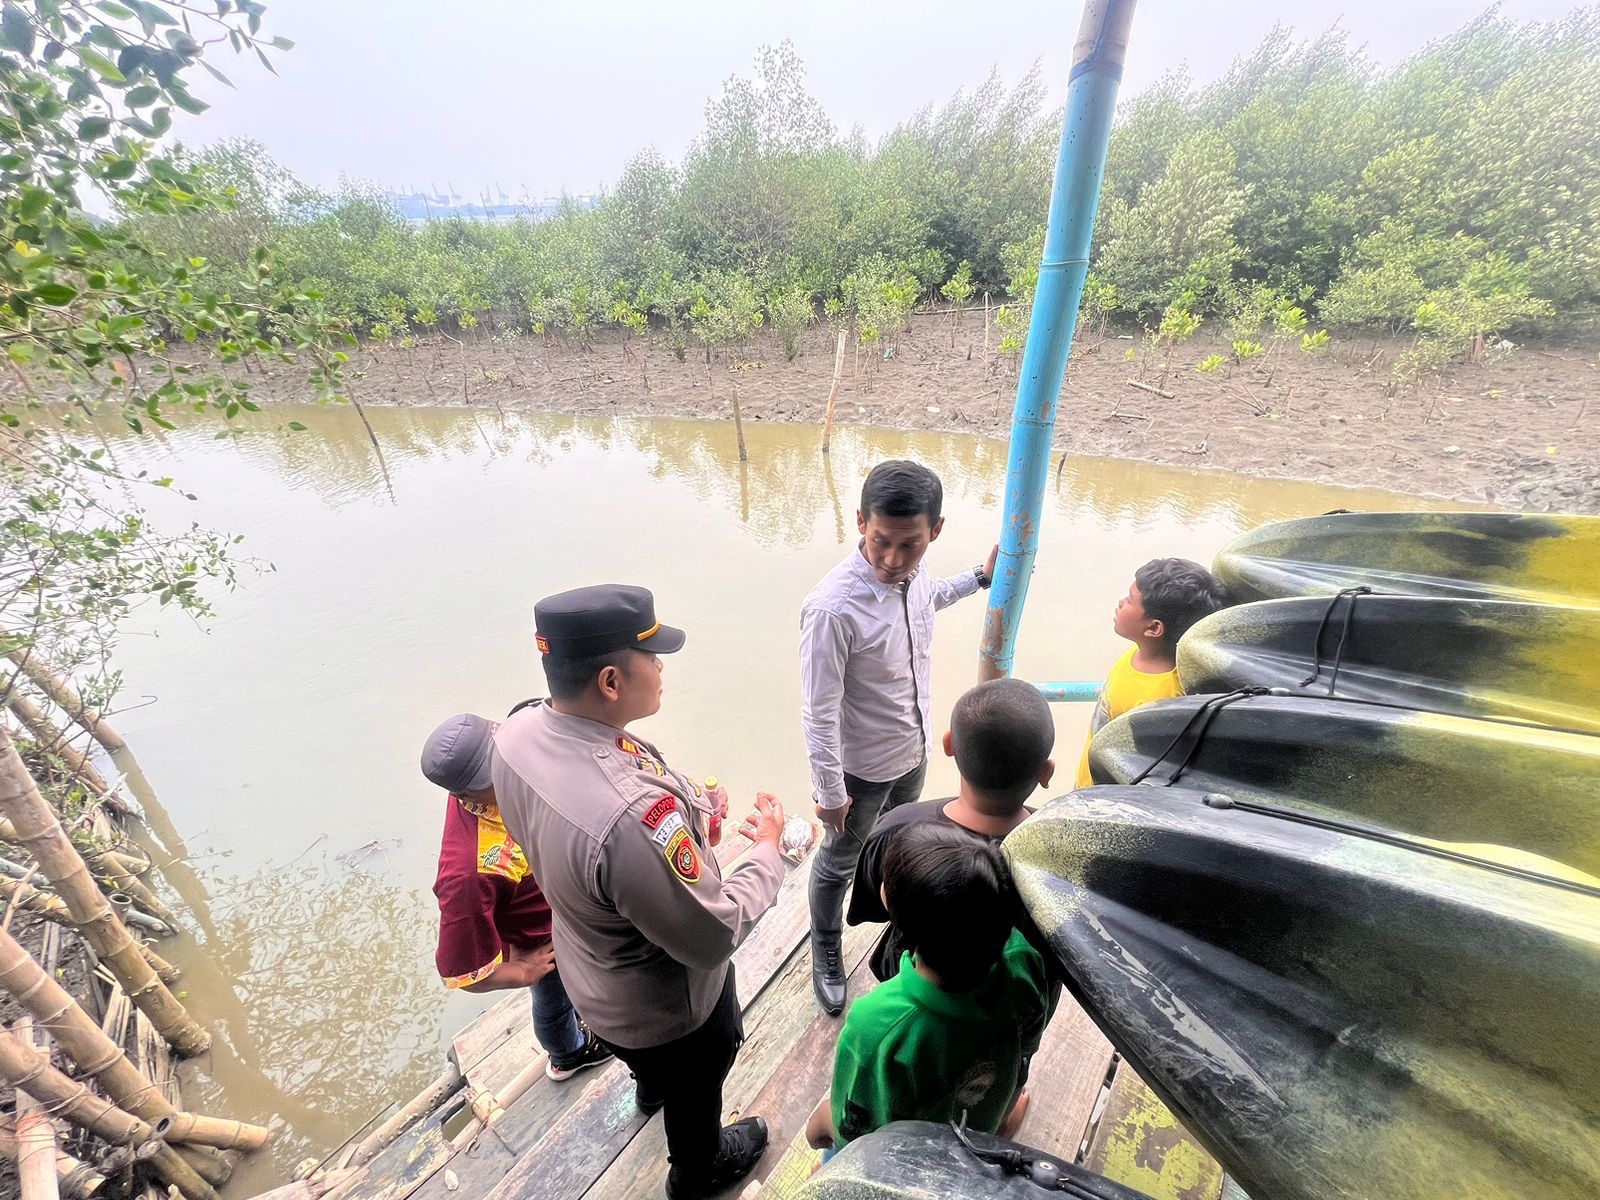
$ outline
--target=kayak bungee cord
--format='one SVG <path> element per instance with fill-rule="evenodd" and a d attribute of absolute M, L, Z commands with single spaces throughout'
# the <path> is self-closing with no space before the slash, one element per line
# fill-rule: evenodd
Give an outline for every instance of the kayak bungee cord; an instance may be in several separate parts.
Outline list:
<path fill-rule="evenodd" d="M 1165 759 L 1167 755 L 1194 729 L 1194 740 L 1182 759 L 1166 777 L 1158 777 L 1161 786 L 1172 786 L 1188 766 L 1199 749 L 1207 729 L 1216 713 L 1238 700 L 1271 694 L 1271 689 L 1263 687 L 1247 687 L 1206 699 L 1161 752 L 1136 776 L 1127 782 L 1131 785 L 1141 784 Z M 1193 727 L 1200 721 L 1198 729 Z"/>
<path fill-rule="evenodd" d="M 1240 800 L 1219 791 L 1204 794 L 1200 802 L 1206 807 L 1215 810 L 1238 810 L 1309 826 L 1347 834 L 1475 867 L 1486 869 L 1526 881 L 1550 885 L 1581 894 L 1600 898 L 1600 888 L 1572 880 L 1470 854 L 1365 824 L 1256 801 Z"/>
<path fill-rule="evenodd" d="M 1013 1144 L 1001 1144 L 992 1149 L 979 1147 L 970 1140 L 966 1127 L 967 1111 L 963 1110 L 961 1123 L 950 1121 L 950 1127 L 964 1148 L 981 1162 L 998 1166 L 1007 1174 L 1024 1175 L 1035 1185 L 1046 1190 L 1059 1192 L 1079 1200 L 1101 1200 L 1102 1194 L 1087 1188 L 1076 1180 L 1051 1158 L 1032 1156 Z"/>
<path fill-rule="evenodd" d="M 1312 671 L 1299 685 L 1302 689 L 1308 687 L 1318 679 L 1322 668 L 1322 656 L 1321 647 L 1323 635 L 1340 600 L 1348 596 L 1349 602 L 1333 657 L 1330 678 L 1326 693 L 1329 698 L 1334 697 L 1340 666 L 1356 608 L 1356 597 L 1366 595 L 1374 595 L 1374 590 L 1370 586 L 1361 585 L 1340 590 L 1330 601 L 1319 623 L 1313 640 Z"/>

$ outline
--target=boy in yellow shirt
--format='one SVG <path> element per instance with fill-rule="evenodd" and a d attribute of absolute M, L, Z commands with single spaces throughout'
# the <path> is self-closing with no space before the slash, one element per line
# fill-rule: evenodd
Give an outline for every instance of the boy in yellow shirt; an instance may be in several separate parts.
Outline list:
<path fill-rule="evenodd" d="M 1191 626 L 1226 605 L 1226 593 L 1220 581 L 1205 568 L 1187 559 L 1154 559 L 1138 569 L 1128 594 L 1117 603 L 1113 624 L 1116 633 L 1133 644 L 1112 667 L 1092 717 L 1074 786 L 1080 788 L 1093 785 L 1089 762 L 1089 741 L 1107 722 L 1142 704 L 1182 695 L 1174 662 L 1178 641 Z"/>

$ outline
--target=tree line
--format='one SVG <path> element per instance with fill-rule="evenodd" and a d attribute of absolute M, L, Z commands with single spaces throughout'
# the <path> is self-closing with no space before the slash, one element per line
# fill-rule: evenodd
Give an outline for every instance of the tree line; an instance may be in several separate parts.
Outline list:
<path fill-rule="evenodd" d="M 586 342 L 603 329 L 655 334 L 678 354 L 742 342 L 766 325 L 794 355 L 800 330 L 815 319 L 852 324 L 865 343 L 892 338 L 917 302 L 965 303 L 985 292 L 1024 307 L 1032 296 L 1061 121 L 1037 69 L 1008 91 L 996 76 L 908 119 L 877 142 L 837 130 L 805 87 L 803 65 L 789 44 L 760 50 L 752 78 L 731 78 L 707 104 L 705 127 L 680 164 L 644 150 L 592 209 L 567 205 L 551 219 L 494 224 L 451 219 L 411 224 L 374 187 L 350 183 L 333 195 L 303 186 L 251 143 L 223 143 L 197 155 L 194 163 L 237 194 L 232 209 L 131 216 L 144 243 L 173 256 L 204 256 L 214 277 L 251 276 L 256 247 L 269 247 L 276 276 L 298 281 L 334 316 L 378 340 L 490 322 L 506 336 L 531 331 Z M 1570 330 L 1594 320 L 1600 287 L 1600 10 L 1586 7 L 1555 23 L 1515 24 L 1492 11 L 1386 72 L 1378 69 L 1337 29 L 1303 42 L 1280 26 L 1218 81 L 1199 88 L 1177 71 L 1122 104 L 1111 141 L 1085 305 L 1156 329 L 1190 317 L 1223 322 L 1247 350 L 1262 333 L 1313 322 L 1416 335 L 1411 370 L 1490 351 L 1503 335 Z"/>

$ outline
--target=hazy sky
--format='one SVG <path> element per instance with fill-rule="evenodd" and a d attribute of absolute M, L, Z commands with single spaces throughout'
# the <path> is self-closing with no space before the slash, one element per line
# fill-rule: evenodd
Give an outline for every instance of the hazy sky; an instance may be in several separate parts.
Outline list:
<path fill-rule="evenodd" d="M 756 47 L 790 38 L 807 66 L 809 85 L 840 128 L 860 124 L 875 138 L 921 106 L 980 83 L 994 66 L 1009 85 L 1041 58 L 1053 101 L 1061 99 L 1081 6 L 1061 0 L 875 0 L 678 0 L 563 0 L 268 0 L 263 34 L 289 36 L 297 47 L 276 57 L 276 78 L 254 61 L 214 50 L 214 60 L 237 84 L 232 92 L 199 73 L 194 87 L 214 108 L 179 128 L 186 140 L 202 145 L 228 136 L 250 136 L 306 182 L 333 187 L 344 173 L 396 188 L 452 185 L 466 196 L 496 185 L 514 197 L 591 192 L 612 181 L 635 151 L 650 145 L 677 161 L 701 126 L 705 102 L 730 74 L 751 74 Z M 1483 0 L 1350 0 L 1328 5 L 1292 5 L 1261 0 L 1142 0 L 1135 19 L 1122 93 L 1126 97 L 1181 64 L 1201 83 L 1215 77 L 1281 20 L 1308 37 L 1337 22 L 1381 64 L 1391 64 L 1482 12 Z M 1554 19 L 1572 10 L 1571 0 L 1505 0 L 1501 12 L 1515 20 Z"/>

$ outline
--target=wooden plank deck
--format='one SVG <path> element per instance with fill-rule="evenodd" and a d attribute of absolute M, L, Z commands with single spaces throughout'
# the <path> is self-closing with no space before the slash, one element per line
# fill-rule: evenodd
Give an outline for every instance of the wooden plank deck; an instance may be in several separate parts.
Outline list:
<path fill-rule="evenodd" d="M 406 1133 L 353 1179 L 330 1195 L 330 1200 L 636 1200 L 661 1195 L 667 1166 L 663 1122 L 637 1113 L 630 1074 L 619 1062 L 559 1084 L 542 1077 L 488 1129 L 452 1140 L 445 1131 L 460 1125 L 458 1100 Z M 733 960 L 747 1037 L 723 1091 L 728 1110 L 766 1117 L 772 1138 L 766 1159 L 734 1194 L 743 1195 L 757 1181 L 766 1200 L 784 1200 L 805 1179 L 819 1156 L 804 1145 L 804 1122 L 829 1085 L 838 1021 L 818 1012 L 810 989 L 808 863 L 789 871 L 775 905 Z M 1132 1082 L 1116 1091 L 1116 1079 L 1136 1080 L 1131 1071 L 1113 1071 L 1113 1049 L 1069 995 L 1065 995 L 1031 1067 L 1031 1102 L 1019 1141 L 1075 1162 L 1099 1152 L 1107 1163 L 1116 1098 L 1134 1096 Z M 471 1088 L 499 1089 L 543 1054 L 532 1034 L 529 998 L 520 990 L 503 997 L 454 1039 L 451 1053 Z M 853 998 L 875 985 L 865 960 L 882 927 L 868 926 L 845 931 L 845 958 Z M 1215 1188 L 1181 1191 L 1182 1200 L 1217 1200 L 1221 1178 Z M 1177 1166 L 1191 1161 L 1187 1145 L 1172 1161 Z M 1098 1107 L 1106 1114 L 1092 1125 Z"/>
<path fill-rule="evenodd" d="M 1224 1190 L 1223 1170 L 1124 1060 L 1119 1063 L 1102 1113 L 1083 1163 L 1088 1168 L 1150 1196 L 1154 1200 L 1219 1200 Z"/>

